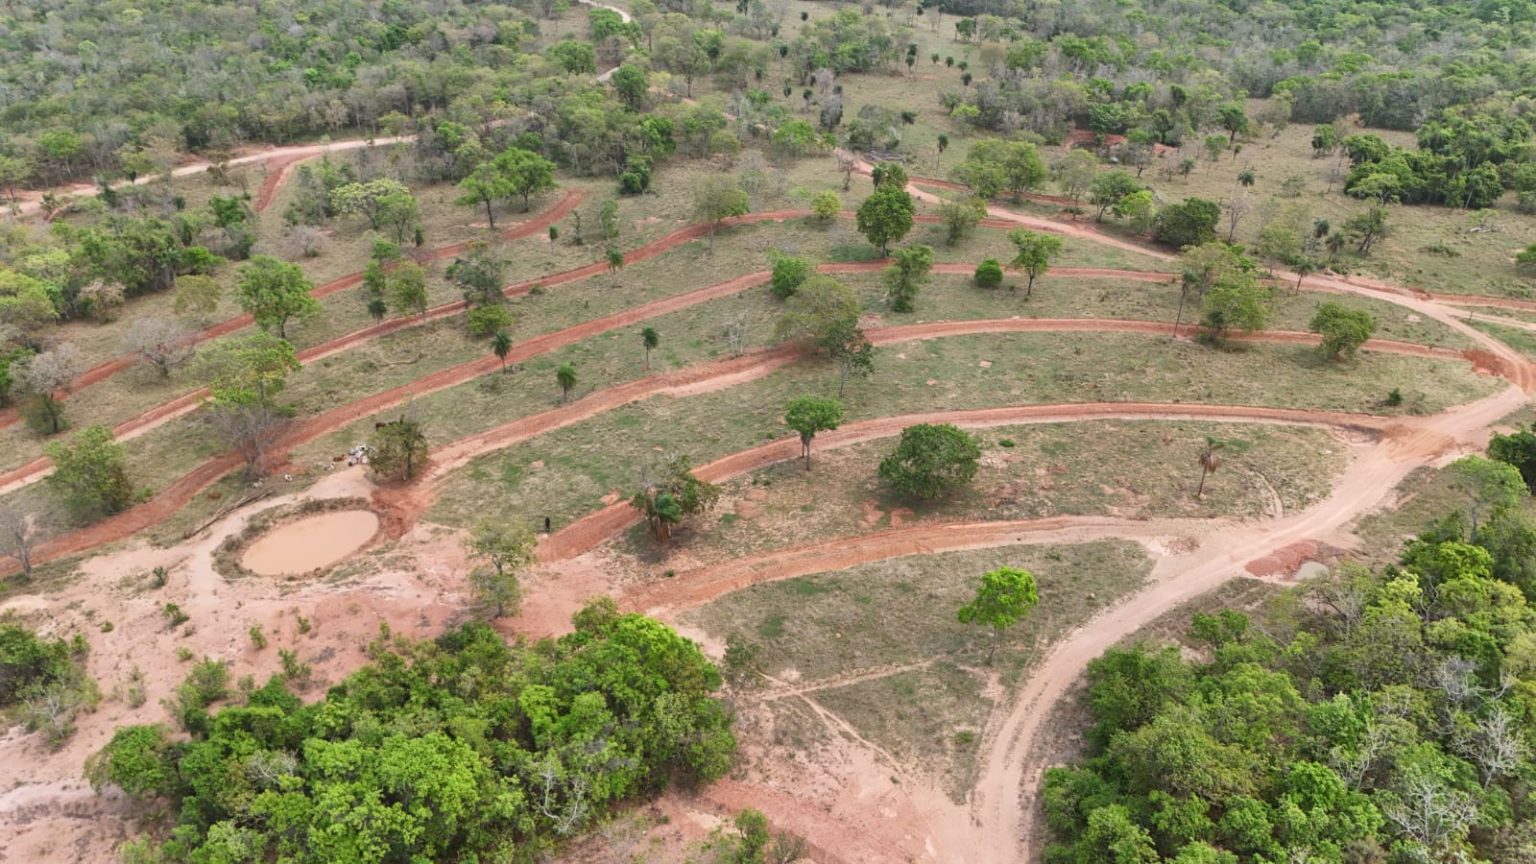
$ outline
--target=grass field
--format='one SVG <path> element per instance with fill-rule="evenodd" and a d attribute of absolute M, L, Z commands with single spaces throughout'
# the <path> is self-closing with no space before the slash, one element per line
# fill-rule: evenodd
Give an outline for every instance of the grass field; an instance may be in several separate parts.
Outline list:
<path fill-rule="evenodd" d="M 890 451 L 891 441 L 871 442 L 815 454 L 809 474 L 798 461 L 778 464 L 725 484 L 721 501 L 698 531 L 679 536 L 667 554 L 706 564 L 748 556 L 768 550 L 922 522 L 960 522 L 1027 519 L 1064 515 L 1108 515 L 1133 519 L 1158 517 L 1275 516 L 1307 506 L 1325 495 L 1346 458 L 1346 444 L 1323 429 L 1238 424 L 1115 421 L 993 427 L 977 432 L 985 456 L 971 487 L 941 502 L 920 506 L 892 497 L 876 477 L 878 462 Z M 1195 460 L 1207 434 L 1225 442 L 1223 467 L 1209 479 L 1204 501 L 1193 497 L 1200 472 Z M 656 561 L 656 545 L 643 530 L 634 530 L 618 548 L 643 561 Z M 663 557 L 657 567 L 673 566 Z"/>
<path fill-rule="evenodd" d="M 722 639 L 733 633 L 758 646 L 761 671 L 835 712 L 862 734 L 919 772 L 939 776 L 950 794 L 959 796 L 969 785 L 983 725 L 994 699 L 1016 684 L 1052 641 L 1143 582 L 1151 563 L 1139 545 L 1115 541 L 1063 546 L 1021 546 L 900 558 L 744 589 L 690 613 L 685 620 Z M 970 599 L 981 573 L 1004 565 L 1022 567 L 1036 574 L 1040 604 L 1009 632 L 991 666 L 986 665 L 989 633 L 957 623 L 954 610 Z M 781 694 L 770 703 L 775 711 L 794 708 L 797 697 Z M 758 699 L 785 691 L 784 684 L 760 683 Z M 854 684 L 842 680 L 872 672 L 873 677 Z"/>
<path fill-rule="evenodd" d="M 1464 363 L 1369 354 L 1347 369 L 1321 366 L 1312 349 L 1256 345 L 1228 353 L 1154 337 L 1063 334 L 1007 334 L 948 338 L 882 349 L 874 379 L 850 384 L 847 398 L 849 420 L 931 410 L 1061 402 L 1148 400 L 1301 407 L 1349 411 L 1381 411 L 1380 401 L 1392 387 L 1401 387 L 1413 410 L 1432 411 L 1494 391 L 1499 381 L 1474 375 Z M 824 361 L 805 360 L 753 382 L 723 392 L 682 399 L 651 399 L 574 425 L 478 460 L 449 479 L 430 518 L 463 525 L 484 514 L 550 514 L 559 524 L 595 508 L 603 495 L 632 486 L 635 464 L 652 452 L 670 449 L 690 454 L 696 464 L 784 435 L 779 416 L 788 400 L 803 393 L 836 393 L 836 374 Z M 527 466 L 540 461 L 550 470 L 532 471 Z"/>

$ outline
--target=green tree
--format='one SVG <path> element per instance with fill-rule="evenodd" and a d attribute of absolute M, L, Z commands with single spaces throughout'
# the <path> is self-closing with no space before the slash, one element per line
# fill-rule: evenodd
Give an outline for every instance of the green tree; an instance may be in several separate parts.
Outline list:
<path fill-rule="evenodd" d="M 992 198 L 1004 191 L 1009 192 L 1016 201 L 1021 199 L 1024 193 L 1039 187 L 1047 177 L 1047 170 L 1034 145 L 1028 142 L 986 139 L 973 144 L 961 164 L 954 169 L 953 176 L 983 198 Z"/>
<path fill-rule="evenodd" d="M 1053 166 L 1053 174 L 1058 185 L 1075 210 L 1083 197 L 1093 186 L 1098 176 L 1098 161 L 1091 153 L 1081 149 L 1073 149 L 1061 160 Z"/>
<path fill-rule="evenodd" d="M 820 335 L 816 343 L 826 349 L 829 355 L 838 366 L 840 375 L 838 394 L 839 400 L 843 397 L 848 379 L 852 376 L 868 377 L 873 371 L 874 347 L 854 317 L 832 321 Z"/>
<path fill-rule="evenodd" d="M 468 580 L 471 593 L 478 605 L 493 617 L 499 618 L 516 613 L 522 596 L 520 581 L 522 572 L 537 560 L 536 541 L 533 532 L 521 523 L 486 520 L 477 524 L 465 544 L 469 557 L 479 563 L 469 574 Z"/>
<path fill-rule="evenodd" d="M 895 450 L 879 464 L 879 477 L 901 496 L 923 500 L 935 500 L 970 482 L 976 473 L 980 457 L 980 448 L 974 437 L 951 424 L 920 424 L 905 428 Z"/>
<path fill-rule="evenodd" d="M 1526 483 L 1528 490 L 1536 490 L 1536 427 L 1529 429 L 1520 429 L 1508 434 L 1493 433 L 1487 451 L 1489 458 L 1514 466 L 1521 474 Z"/>
<path fill-rule="evenodd" d="M 928 281 L 933 261 L 933 249 L 925 245 L 914 245 L 897 250 L 892 257 L 892 264 L 886 269 L 884 276 L 892 311 L 900 313 L 913 312 L 916 295 Z"/>
<path fill-rule="evenodd" d="M 419 422 L 402 416 L 397 420 L 376 424 L 368 445 L 370 467 L 378 475 L 388 480 L 408 482 L 414 478 L 416 472 L 426 461 L 429 449 L 428 441 Z"/>
<path fill-rule="evenodd" d="M 353 182 L 338 186 L 330 191 L 329 199 L 332 212 L 344 215 L 362 215 L 367 219 L 372 229 L 379 230 L 388 209 L 401 207 L 405 198 L 414 199 L 406 186 L 398 181 L 386 178 L 382 178 L 364 182 Z"/>
<path fill-rule="evenodd" d="M 1009 240 L 1016 246 L 1017 254 L 1011 264 L 1024 270 L 1027 276 L 1026 298 L 1031 295 L 1034 281 L 1048 270 L 1051 260 L 1060 253 L 1063 243 L 1059 237 L 1020 229 L 1009 233 Z"/>
<path fill-rule="evenodd" d="M 1371 249 L 1376 242 L 1388 234 L 1389 228 L 1386 218 L 1386 208 L 1379 206 L 1371 206 L 1363 213 L 1351 218 L 1344 223 L 1343 230 L 1345 235 L 1350 237 L 1357 243 L 1357 251 L 1362 255 L 1369 255 Z"/>
<path fill-rule="evenodd" d="M 1157 211 L 1150 191 L 1143 189 L 1125 196 L 1112 207 L 1112 213 L 1117 218 L 1127 220 L 1137 234 L 1146 234 L 1154 225 Z"/>
<path fill-rule="evenodd" d="M 619 97 L 630 110 L 640 111 L 650 87 L 648 78 L 644 70 L 630 63 L 625 63 L 614 70 L 609 80 Z"/>
<path fill-rule="evenodd" d="M 1467 455 L 1452 463 L 1447 469 L 1452 489 L 1464 498 L 1463 513 L 1467 539 L 1474 538 L 1483 520 L 1513 509 L 1525 499 L 1527 489 L 1523 477 L 1517 468 L 1504 462 L 1476 455 Z"/>
<path fill-rule="evenodd" d="M 204 320 L 216 311 L 223 295 L 223 287 L 217 278 L 204 275 L 186 275 L 176 278 L 173 305 L 173 309 L 176 314 L 199 320 Z"/>
<path fill-rule="evenodd" d="M 874 245 L 878 248 L 882 257 L 886 257 L 890 243 L 901 241 L 911 229 L 914 223 L 915 205 L 910 195 L 902 188 L 886 185 L 880 186 L 860 205 L 856 215 L 856 228 Z"/>
<path fill-rule="evenodd" d="M 842 403 L 837 399 L 813 396 L 801 396 L 791 401 L 786 408 L 785 421 L 787 426 L 799 434 L 805 470 L 811 471 L 811 444 L 817 433 L 837 429 L 843 419 Z"/>
<path fill-rule="evenodd" d="M 712 254 L 716 230 L 725 219 L 745 215 L 749 208 L 749 197 L 734 177 L 713 175 L 704 180 L 695 191 L 694 208 L 697 218 L 710 223 L 710 250 Z"/>
<path fill-rule="evenodd" d="M 1216 239 L 1216 227 L 1221 215 L 1220 204 L 1203 199 L 1191 197 L 1180 203 L 1167 206 L 1157 213 L 1152 224 L 1153 240 L 1177 248 L 1208 243 Z"/>
<path fill-rule="evenodd" d="M 506 372 L 506 358 L 514 345 L 510 336 L 505 330 L 497 330 L 492 338 L 491 345 L 492 353 L 500 360 L 502 371 Z"/>
<path fill-rule="evenodd" d="M 482 241 L 472 245 L 467 255 L 455 259 L 445 271 L 445 275 L 452 284 L 459 288 L 466 302 L 472 306 L 500 305 L 506 298 L 502 292 L 505 281 L 507 260 Z"/>
<path fill-rule="evenodd" d="M 986 215 L 986 200 L 978 196 L 959 199 L 947 199 L 940 204 L 940 217 L 946 229 L 946 245 L 955 246 L 971 233 Z"/>
<path fill-rule="evenodd" d="M 908 185 L 908 174 L 900 164 L 895 162 L 880 162 L 871 168 L 871 178 L 875 188 L 888 187 L 903 189 Z"/>
<path fill-rule="evenodd" d="M 1251 332 L 1262 330 L 1266 325 L 1270 311 L 1270 292 L 1251 272 L 1237 271 L 1219 277 L 1203 297 L 1201 322 L 1209 339 L 1219 345 L 1233 329 Z"/>
<path fill-rule="evenodd" d="M 825 224 L 838 217 L 842 210 L 841 201 L 835 192 L 827 190 L 817 194 L 812 200 L 811 205 L 812 217 Z"/>
<path fill-rule="evenodd" d="M 1004 273 L 1001 264 L 995 259 L 984 259 L 977 267 L 974 274 L 974 280 L 977 286 L 983 288 L 995 288 L 1001 285 L 1004 277 Z"/>
<path fill-rule="evenodd" d="M 650 369 L 650 357 L 651 353 L 659 344 L 659 333 L 652 327 L 647 326 L 642 329 L 640 334 L 644 350 L 645 360 L 645 368 Z"/>
<path fill-rule="evenodd" d="M 429 297 L 426 281 L 426 271 L 413 261 L 402 261 L 388 275 L 388 289 L 393 306 L 403 314 L 412 312 L 424 316 L 428 308 Z"/>
<path fill-rule="evenodd" d="M 1035 576 L 1026 570 L 1005 566 L 985 573 L 972 600 L 959 608 L 957 616 L 960 623 L 982 625 L 993 629 L 993 638 L 986 661 L 991 663 L 1005 630 L 1029 612 L 1039 602 Z"/>
<path fill-rule="evenodd" d="M 785 302 L 783 312 L 775 325 L 775 337 L 781 341 L 803 341 L 821 343 L 829 333 L 845 323 L 856 326 L 859 314 L 859 303 L 856 295 L 848 286 L 828 276 L 818 274 L 808 277 Z"/>
<path fill-rule="evenodd" d="M 236 294 L 242 309 L 253 318 L 258 327 L 269 332 L 275 331 L 280 338 L 286 338 L 286 324 L 293 319 L 305 320 L 317 317 L 323 313 L 323 307 L 310 293 L 313 287 L 299 267 L 268 256 L 254 256 L 240 271 Z"/>
<path fill-rule="evenodd" d="M 644 467 L 638 489 L 630 500 L 629 504 L 641 513 L 655 539 L 664 543 L 670 540 L 674 527 L 690 516 L 705 512 L 716 504 L 720 489 L 693 474 L 690 459 L 680 454 L 666 454 L 658 462 Z"/>
<path fill-rule="evenodd" d="M 241 337 L 233 337 L 217 341 L 199 353 L 196 364 L 196 375 L 207 383 L 214 401 L 239 402 L 268 402 L 282 390 L 290 373 L 301 368 L 292 345 L 278 336 L 263 331 Z"/>
<path fill-rule="evenodd" d="M 1102 221 L 1106 212 L 1120 205 L 1127 197 L 1143 190 L 1138 181 L 1125 171 L 1115 170 L 1100 174 L 1093 180 L 1089 193 L 1089 203 L 1097 208 L 1095 217 L 1096 221 Z"/>
<path fill-rule="evenodd" d="M 457 184 L 462 194 L 454 202 L 466 206 L 484 206 L 486 213 L 488 225 L 491 230 L 495 229 L 494 202 L 514 195 L 510 181 L 493 162 L 487 161 L 477 166 Z"/>
<path fill-rule="evenodd" d="M 1230 102 L 1219 107 L 1217 111 L 1217 120 L 1220 126 L 1229 132 L 1228 144 L 1234 143 L 1237 135 L 1247 133 L 1250 127 L 1250 121 L 1246 114 L 1244 106 L 1239 102 Z"/>
<path fill-rule="evenodd" d="M 561 399 L 562 403 L 568 400 L 569 394 L 578 382 L 576 370 L 571 363 L 563 363 L 556 370 L 556 380 L 561 392 Z"/>
<path fill-rule="evenodd" d="M 1320 350 L 1324 356 L 1332 360 L 1342 360 L 1353 359 L 1362 345 L 1372 336 L 1376 326 L 1376 319 L 1365 310 L 1352 308 L 1332 301 L 1321 304 L 1308 326 L 1310 331 L 1321 335 Z"/>
<path fill-rule="evenodd" d="M 127 474 L 125 454 L 121 445 L 116 442 L 110 429 L 98 424 L 81 429 L 71 443 L 55 442 L 45 445 L 44 451 L 55 467 L 45 481 L 77 519 L 88 520 L 118 513 L 128 508 L 133 500 L 133 489 Z"/>
<path fill-rule="evenodd" d="M 555 164 L 537 154 L 528 150 L 513 146 L 503 151 L 491 160 L 492 167 L 505 180 L 507 197 L 520 196 L 523 201 L 523 211 L 530 210 L 530 196 L 554 189 L 556 185 L 554 177 Z"/>

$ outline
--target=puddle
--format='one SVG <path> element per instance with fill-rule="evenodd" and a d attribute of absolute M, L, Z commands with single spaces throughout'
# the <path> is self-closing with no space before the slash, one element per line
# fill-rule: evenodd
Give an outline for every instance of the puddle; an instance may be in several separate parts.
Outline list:
<path fill-rule="evenodd" d="M 1294 580 L 1299 581 L 1324 576 L 1329 573 L 1329 567 L 1319 562 L 1310 560 L 1302 563 L 1295 573 Z"/>
<path fill-rule="evenodd" d="M 375 513 L 365 510 L 342 510 L 315 515 L 281 525 L 251 544 L 241 559 L 242 566 L 249 571 L 266 576 L 299 575 L 340 561 L 367 543 L 379 531 L 379 518 Z"/>

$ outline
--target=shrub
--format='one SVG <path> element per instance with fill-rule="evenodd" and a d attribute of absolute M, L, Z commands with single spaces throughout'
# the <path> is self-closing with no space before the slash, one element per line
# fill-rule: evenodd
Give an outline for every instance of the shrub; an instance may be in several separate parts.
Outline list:
<path fill-rule="evenodd" d="M 977 286 L 983 288 L 996 288 L 1001 285 L 1004 277 L 1003 269 L 997 259 L 986 259 L 976 266 L 974 279 Z"/>

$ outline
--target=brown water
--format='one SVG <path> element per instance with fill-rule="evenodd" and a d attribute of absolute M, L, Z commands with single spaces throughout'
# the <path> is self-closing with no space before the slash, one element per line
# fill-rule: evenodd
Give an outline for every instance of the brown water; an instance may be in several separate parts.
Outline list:
<path fill-rule="evenodd" d="M 379 516 L 367 510 L 344 510 L 320 514 L 284 524 L 260 538 L 248 548 L 242 559 L 243 567 L 257 574 L 271 576 L 298 575 L 339 562 L 364 545 L 376 534 L 379 527 Z"/>

